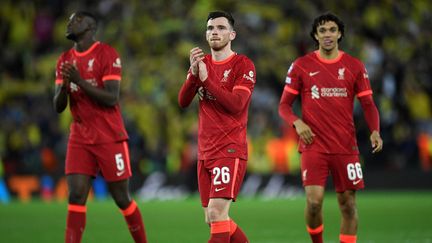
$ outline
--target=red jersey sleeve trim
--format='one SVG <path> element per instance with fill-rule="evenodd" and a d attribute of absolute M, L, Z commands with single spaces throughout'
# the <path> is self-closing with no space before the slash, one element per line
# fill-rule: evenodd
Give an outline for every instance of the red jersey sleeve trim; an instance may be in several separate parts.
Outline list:
<path fill-rule="evenodd" d="M 112 80 L 116 80 L 120 81 L 121 80 L 121 76 L 119 75 L 107 75 L 102 78 L 103 81 Z"/>
<path fill-rule="evenodd" d="M 299 94 L 299 91 L 298 91 L 287 86 L 285 86 L 284 90 L 290 93 L 297 95 Z"/>
<path fill-rule="evenodd" d="M 234 86 L 233 89 L 233 90 L 238 89 L 244 90 L 248 92 L 250 95 L 251 93 L 251 92 L 249 88 L 243 86 L 237 85 L 238 86 Z"/>
<path fill-rule="evenodd" d="M 55 84 L 63 84 L 63 79 L 56 79 L 55 82 Z"/>
<path fill-rule="evenodd" d="M 216 61 L 212 59 L 212 63 L 217 65 L 221 65 L 227 63 L 233 59 L 237 54 L 238 53 L 234 53 L 225 59 L 221 61 Z"/>
<path fill-rule="evenodd" d="M 357 97 L 360 97 L 373 94 L 372 90 L 365 90 L 367 91 L 363 91 L 357 94 Z"/>
<path fill-rule="evenodd" d="M 79 52 L 74 49 L 72 49 L 72 50 L 74 54 L 75 55 L 80 57 L 84 56 L 88 54 L 95 49 L 98 44 L 100 44 L 99 40 L 98 42 L 96 42 L 87 50 L 83 52 Z"/>
<path fill-rule="evenodd" d="M 336 58 L 332 59 L 325 59 L 321 57 L 319 52 L 318 50 L 314 52 L 319 61 L 324 62 L 322 63 L 330 64 L 338 62 L 342 57 L 344 53 L 344 52 L 339 50 L 338 52 L 338 56 Z"/>

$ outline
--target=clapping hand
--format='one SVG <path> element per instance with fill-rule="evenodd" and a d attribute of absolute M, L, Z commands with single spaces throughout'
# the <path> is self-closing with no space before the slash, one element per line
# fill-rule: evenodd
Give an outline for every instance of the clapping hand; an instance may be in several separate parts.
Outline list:
<path fill-rule="evenodd" d="M 75 65 L 74 65 L 70 63 L 66 62 L 62 64 L 60 68 L 61 74 L 63 78 L 66 83 L 67 84 L 71 82 L 76 84 L 79 85 L 79 84 L 82 80 L 78 70 Z"/>

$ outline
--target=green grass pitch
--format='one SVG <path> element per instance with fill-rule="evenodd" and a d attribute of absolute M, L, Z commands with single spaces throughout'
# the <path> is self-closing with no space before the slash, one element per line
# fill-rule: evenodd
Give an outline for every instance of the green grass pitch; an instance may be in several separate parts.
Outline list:
<path fill-rule="evenodd" d="M 373 192 L 364 191 L 357 194 L 357 201 L 359 213 L 359 226 L 358 243 L 432 243 L 432 191 L 426 192 L 389 192 L 385 191 Z M 252 199 L 240 198 L 238 203 L 232 205 L 231 216 L 244 230 L 252 243 L 291 243 L 310 242 L 305 230 L 303 212 L 305 197 L 290 199 L 276 199 L 268 200 L 256 198 Z M 0 242 L 16 243 L 33 242 L 63 242 L 66 213 L 66 203 L 33 201 L 29 203 L 14 202 L 9 204 L 0 204 Z M 207 242 L 209 233 L 208 227 L 205 223 L 198 197 L 194 197 L 186 200 L 138 202 L 144 218 L 149 242 L 154 243 L 202 243 Z M 83 238 L 83 242 L 125 243 L 133 242 L 121 214 L 111 200 L 89 202 L 87 209 L 87 225 Z M 338 243 L 338 239 L 340 218 L 334 193 L 328 192 L 324 204 L 324 217 L 325 229 L 324 238 L 326 243 Z"/>

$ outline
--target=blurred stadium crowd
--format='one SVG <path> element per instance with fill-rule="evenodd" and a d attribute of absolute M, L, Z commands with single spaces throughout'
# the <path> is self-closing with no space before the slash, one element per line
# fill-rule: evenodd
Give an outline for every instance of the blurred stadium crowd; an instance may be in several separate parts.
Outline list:
<path fill-rule="evenodd" d="M 287 70 L 293 60 L 316 48 L 308 35 L 313 17 L 330 10 L 344 20 L 346 32 L 340 48 L 361 60 L 366 64 L 374 91 L 374 97 L 380 112 L 384 151 L 376 156 L 371 156 L 368 130 L 360 108 L 356 105 L 355 119 L 357 123 L 359 144 L 366 170 L 402 170 L 407 169 L 432 170 L 432 108 L 431 104 L 432 84 L 432 2 L 423 0 L 401 1 L 352 1 L 320 0 L 314 1 L 252 0 L 236 1 L 196 0 L 176 1 L 158 0 L 149 1 L 127 0 L 76 1 L 54 0 L 46 1 L 4 0 L 0 8 L 0 125 L 0 156 L 3 167 L 0 172 L 6 180 L 17 175 L 35 175 L 39 178 L 47 178 L 55 183 L 63 176 L 63 165 L 70 118 L 69 111 L 58 116 L 52 108 L 55 63 L 61 52 L 71 47 L 72 43 L 64 38 L 67 19 L 75 10 L 83 9 L 92 11 L 101 17 L 98 34 L 99 40 L 115 46 L 122 57 L 123 71 L 121 102 L 123 114 L 130 137 L 131 164 L 135 172 L 131 186 L 136 191 L 148 175 L 158 171 L 163 175 L 173 175 L 193 191 L 196 157 L 196 109 L 181 110 L 177 104 L 177 93 L 185 78 L 189 63 L 189 49 L 198 45 L 209 51 L 204 37 L 206 17 L 209 11 L 220 9 L 232 12 L 236 20 L 237 39 L 233 43 L 234 50 L 247 55 L 256 63 L 257 81 L 251 105 L 249 125 L 250 155 L 248 172 L 252 174 L 298 174 L 299 166 L 295 131 L 282 122 L 277 112 Z"/>

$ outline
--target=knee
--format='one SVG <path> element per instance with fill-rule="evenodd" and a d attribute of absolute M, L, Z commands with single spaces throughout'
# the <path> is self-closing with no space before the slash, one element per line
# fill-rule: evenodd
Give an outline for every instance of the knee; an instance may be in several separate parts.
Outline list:
<path fill-rule="evenodd" d="M 121 209 L 125 209 L 130 205 L 131 201 L 131 199 L 126 195 L 122 195 L 124 196 L 113 196 L 113 198 L 117 206 Z"/>
<path fill-rule="evenodd" d="M 350 201 L 347 201 L 341 204 L 340 205 L 341 213 L 347 218 L 352 218 L 356 217 L 357 213 L 357 209 L 355 203 Z"/>
<path fill-rule="evenodd" d="M 222 216 L 222 211 L 215 207 L 209 207 L 207 212 L 206 223 L 210 224 L 211 223 L 216 221 L 220 221 L 223 215 Z"/>
<path fill-rule="evenodd" d="M 78 188 L 70 188 L 69 191 L 69 195 L 68 199 L 70 204 L 84 205 L 86 201 L 87 197 L 87 194 L 86 190 Z"/>
<path fill-rule="evenodd" d="M 205 223 L 209 225 L 210 227 L 211 220 L 210 222 L 208 211 L 208 209 L 205 209 L 204 217 L 205 219 Z"/>
<path fill-rule="evenodd" d="M 308 211 L 312 216 L 317 215 L 321 213 L 322 205 L 322 201 L 316 200 L 308 199 L 307 204 Z"/>

